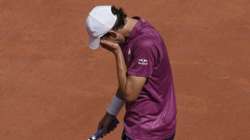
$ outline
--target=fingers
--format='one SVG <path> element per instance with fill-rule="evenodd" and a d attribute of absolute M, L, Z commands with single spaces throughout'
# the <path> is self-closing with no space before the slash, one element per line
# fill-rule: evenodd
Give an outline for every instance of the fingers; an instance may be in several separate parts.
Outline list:
<path fill-rule="evenodd" d="M 105 115 L 99 123 L 97 129 L 98 130 L 102 130 L 102 134 L 100 135 L 104 136 L 108 134 L 116 128 L 119 123 L 118 119 L 114 116 L 107 114 L 105 114 Z"/>
<path fill-rule="evenodd" d="M 101 44 L 106 45 L 112 46 L 113 43 L 110 41 L 103 39 L 100 41 Z"/>
<path fill-rule="evenodd" d="M 117 124 L 113 126 L 108 128 L 103 128 L 103 136 L 105 136 L 114 130 L 117 126 Z"/>
<path fill-rule="evenodd" d="M 97 130 L 98 129 L 99 130 L 103 128 L 105 121 L 105 115 L 98 124 Z"/>
<path fill-rule="evenodd" d="M 108 134 L 114 130 L 117 126 L 119 123 L 119 122 L 116 118 L 112 118 L 112 120 L 108 123 L 104 124 L 102 128 L 103 130 L 103 136 L 104 136 Z"/>
<path fill-rule="evenodd" d="M 105 48 L 110 47 L 113 45 L 109 43 L 111 42 L 106 40 L 101 40 L 100 42 L 101 46 Z"/>
<path fill-rule="evenodd" d="M 108 135 L 108 131 L 109 132 L 107 127 L 103 127 L 102 130 L 103 128 L 103 135 L 104 137 L 107 133 Z"/>
<path fill-rule="evenodd" d="M 109 51 L 113 51 L 113 48 L 108 47 L 110 46 L 105 45 L 101 45 L 103 48 Z"/>
<path fill-rule="evenodd" d="M 103 46 L 107 46 L 112 48 L 116 48 L 120 46 L 118 45 L 120 44 L 107 40 L 104 39 L 100 41 L 100 44 Z"/>

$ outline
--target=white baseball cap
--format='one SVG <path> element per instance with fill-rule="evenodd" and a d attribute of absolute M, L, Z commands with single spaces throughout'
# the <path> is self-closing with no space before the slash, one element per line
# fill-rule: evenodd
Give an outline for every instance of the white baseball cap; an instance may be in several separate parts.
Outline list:
<path fill-rule="evenodd" d="M 113 6 L 107 5 L 103 5 L 105 6 L 97 6 L 92 9 L 89 14 L 86 20 L 86 26 L 89 37 L 89 47 L 92 49 L 96 49 L 100 47 L 100 38 L 111 30 L 115 24 L 117 19 L 117 16 L 113 14 L 111 8 Z"/>

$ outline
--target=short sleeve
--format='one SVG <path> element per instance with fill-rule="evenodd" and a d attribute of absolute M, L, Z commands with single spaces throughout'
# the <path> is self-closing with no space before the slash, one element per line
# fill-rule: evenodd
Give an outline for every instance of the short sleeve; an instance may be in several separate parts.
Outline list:
<path fill-rule="evenodd" d="M 130 75 L 142 77 L 150 77 L 153 72 L 153 70 L 156 60 L 155 62 L 157 55 L 157 49 L 152 40 L 146 39 L 141 39 L 137 41 L 136 41 L 135 45 L 132 50 L 132 59 L 130 65 L 128 66 L 128 70 L 127 74 Z"/>

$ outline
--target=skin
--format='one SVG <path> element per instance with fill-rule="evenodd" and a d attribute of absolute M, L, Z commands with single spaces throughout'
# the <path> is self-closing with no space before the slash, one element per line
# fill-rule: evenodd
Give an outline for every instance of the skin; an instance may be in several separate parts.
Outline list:
<path fill-rule="evenodd" d="M 137 22 L 137 20 L 129 17 L 128 18 L 127 16 L 125 25 L 122 29 L 116 30 L 117 31 L 111 30 L 106 36 L 101 39 L 101 47 L 107 50 L 113 54 L 115 58 L 118 82 L 119 86 L 117 91 L 116 96 L 128 103 L 134 101 L 138 98 L 139 94 L 143 87 L 146 81 L 145 77 L 132 76 L 128 76 L 127 73 L 127 67 L 125 63 L 121 48 L 119 44 L 121 44 L 125 42 L 130 33 L 133 29 Z M 116 125 L 112 125 L 112 121 L 116 117 L 109 114 L 107 112 L 103 117 L 99 123 L 98 128 L 98 129 L 102 128 L 104 131 L 104 135 L 108 134 L 110 132 L 115 129 Z"/>
<path fill-rule="evenodd" d="M 119 44 L 121 44 L 125 42 L 127 40 L 125 40 L 129 35 L 133 28 L 137 22 L 137 20 L 132 18 L 127 17 L 129 18 L 126 18 L 126 23 L 124 27 L 123 28 L 116 31 L 112 30 L 109 33 L 109 35 L 101 39 L 101 47 L 105 49 L 112 53 L 115 57 L 117 74 L 119 89 L 122 92 L 117 92 L 117 96 L 127 102 L 132 102 L 136 100 L 146 81 L 146 78 L 144 77 L 132 76 L 128 76 L 127 73 L 127 67 L 125 63 L 121 48 Z"/>

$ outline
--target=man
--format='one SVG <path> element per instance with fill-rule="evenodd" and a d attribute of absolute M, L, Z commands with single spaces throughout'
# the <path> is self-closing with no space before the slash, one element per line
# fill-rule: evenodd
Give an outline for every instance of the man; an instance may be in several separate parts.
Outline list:
<path fill-rule="evenodd" d="M 92 9 L 87 18 L 86 23 L 90 40 L 89 47 L 95 49 L 101 47 L 113 53 L 116 61 L 116 66 L 118 82 L 119 86 L 116 94 L 107 110 L 107 112 L 99 123 L 98 130 L 103 129 L 103 135 L 105 135 L 112 131 L 116 126 L 116 117 L 124 102 L 126 105 L 126 112 L 124 120 L 124 131 L 122 137 L 123 140 L 173 140 L 175 135 L 176 125 L 176 101 L 174 91 L 173 79 L 166 48 L 163 40 L 158 32 L 145 20 L 139 17 L 127 17 L 127 16 L 122 9 L 106 5 L 108 6 L 97 6 Z"/>

